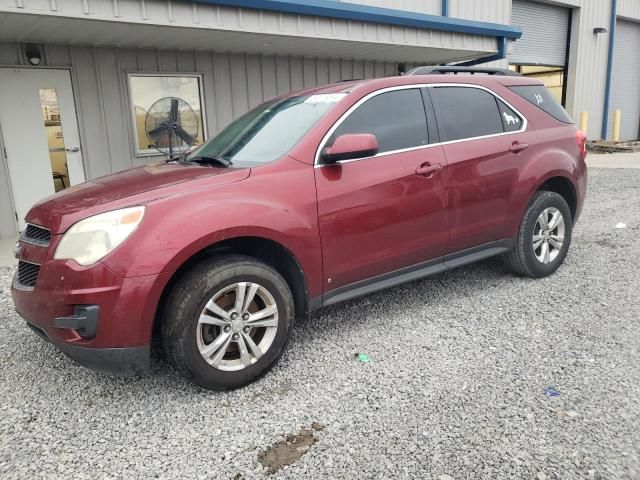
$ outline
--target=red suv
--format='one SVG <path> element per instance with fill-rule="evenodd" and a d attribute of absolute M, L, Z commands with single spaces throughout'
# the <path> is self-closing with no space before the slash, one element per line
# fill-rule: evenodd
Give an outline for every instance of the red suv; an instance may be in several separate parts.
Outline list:
<path fill-rule="evenodd" d="M 344 82 L 280 96 L 253 109 L 187 156 L 102 177 L 64 191 L 35 205 L 25 219 L 29 223 L 17 246 L 19 265 L 11 290 L 16 307 L 32 329 L 83 365 L 113 374 L 136 375 L 148 371 L 151 338 L 158 335 L 171 362 L 195 383 L 214 390 L 240 387 L 262 376 L 281 356 L 295 321 L 322 307 L 503 253 L 508 266 L 521 276 L 542 277 L 553 273 L 565 259 L 586 190 L 585 137 L 540 82 L 507 71 L 424 67 L 401 77 Z"/>

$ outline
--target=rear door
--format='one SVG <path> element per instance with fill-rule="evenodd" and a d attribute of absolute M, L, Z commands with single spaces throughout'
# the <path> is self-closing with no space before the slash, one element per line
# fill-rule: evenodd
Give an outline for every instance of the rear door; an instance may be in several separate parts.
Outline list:
<path fill-rule="evenodd" d="M 484 88 L 474 85 L 442 84 L 428 88 L 434 106 L 440 137 L 447 160 L 447 191 L 451 237 L 445 253 L 451 253 L 493 241 L 512 237 L 514 233 L 509 231 L 509 217 L 513 215 L 513 207 L 510 200 L 519 175 L 519 169 L 523 166 L 527 147 L 535 141 L 534 134 L 526 131 L 526 118 L 505 101 Z"/>
<path fill-rule="evenodd" d="M 374 157 L 343 161 L 333 165 L 318 165 L 315 170 L 326 291 L 427 260 L 440 259 L 448 236 L 446 214 L 444 175 L 446 163 L 442 149 L 439 145 L 430 145 L 425 108 L 420 88 L 403 88 L 375 93 L 365 99 L 350 113 L 339 121 L 334 131 L 322 147 L 330 146 L 339 135 L 350 133 L 370 133 L 376 136 L 381 149 Z"/>

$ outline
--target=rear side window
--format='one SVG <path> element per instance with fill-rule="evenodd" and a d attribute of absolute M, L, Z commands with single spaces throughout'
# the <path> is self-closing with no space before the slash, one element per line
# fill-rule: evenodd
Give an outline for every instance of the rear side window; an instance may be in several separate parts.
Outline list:
<path fill-rule="evenodd" d="M 375 135 L 379 144 L 379 153 L 414 147 L 428 144 L 427 122 L 421 92 L 417 89 L 404 89 L 380 94 L 368 100 L 349 115 L 334 132 L 326 146 L 330 146 L 337 137 L 344 134 L 365 133 L 370 133 Z"/>
<path fill-rule="evenodd" d="M 547 89 L 547 88 L 542 85 L 528 85 L 524 86 L 510 86 L 509 88 L 517 94 L 542 110 L 556 119 L 564 123 L 573 123 L 571 118 L 560 104 L 555 99 Z"/>
<path fill-rule="evenodd" d="M 495 96 L 484 90 L 470 87 L 432 87 L 430 91 L 435 110 L 441 141 L 450 141 L 500 133 L 504 132 L 503 122 Z"/>

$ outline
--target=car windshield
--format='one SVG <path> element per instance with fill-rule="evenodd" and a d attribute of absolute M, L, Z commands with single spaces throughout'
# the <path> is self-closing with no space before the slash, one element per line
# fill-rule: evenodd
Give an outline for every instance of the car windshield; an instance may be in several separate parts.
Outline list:
<path fill-rule="evenodd" d="M 187 156 L 186 161 L 213 160 L 218 159 L 220 164 L 237 167 L 253 167 L 273 161 L 287 153 L 319 119 L 347 94 L 341 93 L 330 93 L 301 96 L 296 96 L 265 103 L 250 111 L 227 126 L 224 130 Z"/>

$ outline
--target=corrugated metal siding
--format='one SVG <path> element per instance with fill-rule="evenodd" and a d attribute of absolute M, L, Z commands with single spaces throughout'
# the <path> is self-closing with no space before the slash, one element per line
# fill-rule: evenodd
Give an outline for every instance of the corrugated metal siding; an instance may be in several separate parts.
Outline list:
<path fill-rule="evenodd" d="M 618 19 L 616 29 L 611 98 L 609 125 L 608 131 L 610 137 L 612 133 L 612 126 L 613 112 L 617 109 L 621 110 L 621 125 L 620 140 L 635 140 L 639 138 L 640 122 L 640 24 Z"/>
<path fill-rule="evenodd" d="M 441 0 L 336 0 L 343 2 L 386 8 L 417 12 L 429 14 L 440 15 L 441 13 Z"/>
<path fill-rule="evenodd" d="M 521 0 L 514 0 L 512 8 L 512 24 L 520 27 L 523 32 L 522 37 L 516 41 L 512 52 L 509 56 L 510 62 L 514 64 L 534 64 L 556 66 L 564 66 L 566 62 L 566 49 L 568 38 L 569 12 L 567 8 Z"/>
<path fill-rule="evenodd" d="M 13 237 L 16 232 L 14 228 L 15 220 L 13 213 L 11 188 L 9 179 L 7 166 L 4 161 L 4 157 L 0 154 L 0 239 Z M 3 147 L 1 135 L 0 137 L 0 152 Z"/>
<path fill-rule="evenodd" d="M 511 14 L 511 0 L 449 0 L 450 4 L 450 16 L 457 18 L 506 24 L 510 24 Z"/>
<path fill-rule="evenodd" d="M 203 75 L 206 123 L 208 136 L 212 136 L 232 120 L 263 101 L 279 94 L 306 87 L 320 85 L 346 78 L 368 78 L 394 75 L 397 67 L 395 63 L 313 58 L 230 54 L 210 52 L 191 52 L 158 50 L 55 46 L 46 46 L 43 65 L 55 67 L 71 67 L 80 125 L 86 173 L 88 179 L 148 162 L 149 158 L 135 157 L 133 150 L 133 132 L 130 117 L 126 73 L 142 72 L 147 73 L 199 73 Z M 0 43 L 0 65 L 20 65 L 24 63 L 18 44 Z"/>
<path fill-rule="evenodd" d="M 606 76 L 608 42 L 608 34 L 593 35 L 593 27 L 608 27 L 609 23 L 611 2 L 605 1 L 580 0 L 579 4 L 580 8 L 574 10 L 573 15 L 567 86 L 566 110 L 574 119 L 578 119 L 581 111 L 587 111 L 589 115 L 587 134 L 588 138 L 595 139 L 600 137 L 604 100 L 604 95 Z"/>
<path fill-rule="evenodd" d="M 0 17 L 0 41 L 47 42 L 47 43 L 122 47 L 207 50 L 219 48 L 209 46 L 223 43 L 225 51 L 240 53 L 286 54 L 313 57 L 340 57 L 394 60 L 401 56 L 400 47 L 419 47 L 405 49 L 407 61 L 420 61 L 424 46 L 437 46 L 444 49 L 478 51 L 495 51 L 495 40 L 493 36 L 474 35 L 341 19 L 168 0 L 21 0 L 19 9 L 15 0 L 0 0 L 0 11 L 7 13 Z M 404 0 L 407 8 L 436 3 L 440 0 Z M 38 28 L 33 28 L 34 21 L 29 15 L 47 16 L 48 21 L 38 21 Z M 357 48 L 363 53 L 344 55 L 343 51 Z M 183 27 L 178 35 L 170 35 L 177 27 Z M 272 44 L 273 49 L 264 47 L 267 40 Z"/>
<path fill-rule="evenodd" d="M 618 0 L 618 11 L 617 13 L 618 17 L 622 17 L 633 20 L 640 21 L 640 0 Z"/>

